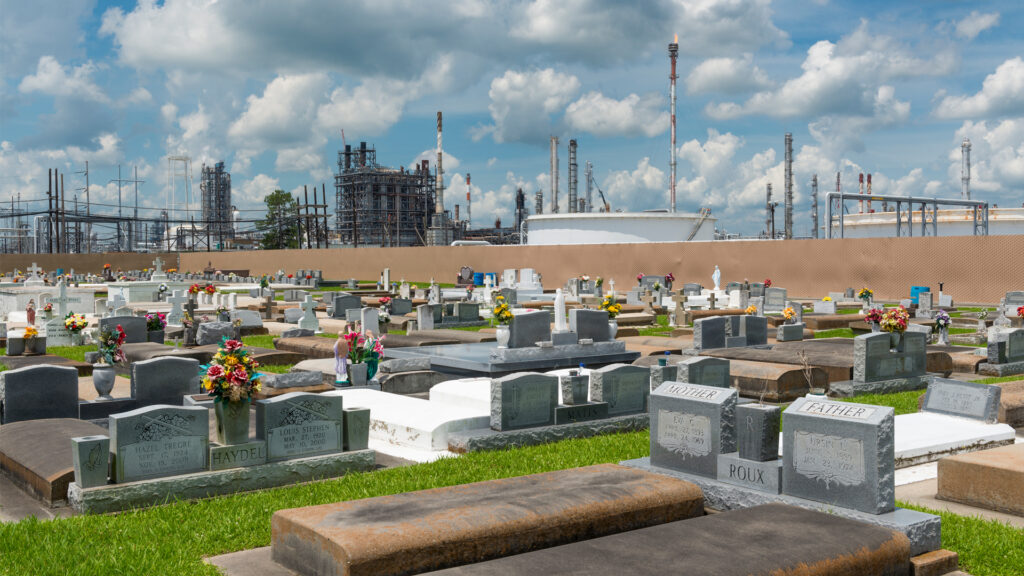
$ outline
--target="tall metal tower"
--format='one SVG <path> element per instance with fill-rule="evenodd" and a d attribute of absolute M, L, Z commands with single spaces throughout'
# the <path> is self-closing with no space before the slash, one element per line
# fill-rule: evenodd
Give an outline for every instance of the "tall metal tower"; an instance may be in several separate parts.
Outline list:
<path fill-rule="evenodd" d="M 437 111 L 437 156 L 436 173 L 435 196 L 436 200 L 435 209 L 435 214 L 442 214 L 444 210 L 444 183 L 442 161 L 442 111 Z"/>
<path fill-rule="evenodd" d="M 970 189 L 971 167 L 970 157 L 971 145 L 970 139 L 965 137 L 962 143 L 961 149 L 962 153 L 961 182 L 962 180 L 962 199 L 966 200 L 970 200 Z"/>
<path fill-rule="evenodd" d="M 568 150 L 569 155 L 568 160 L 568 170 L 569 168 L 568 183 L 568 213 L 574 213 L 578 211 L 577 196 L 578 184 L 577 171 L 578 173 L 577 156 L 577 141 L 570 138 Z"/>
<path fill-rule="evenodd" d="M 558 138 L 552 135 L 551 140 L 551 192 L 551 214 L 559 213 L 558 204 Z"/>
<path fill-rule="evenodd" d="M 466 177 L 466 189 L 467 211 L 467 230 L 471 225 L 471 174 L 467 172 Z"/>
<path fill-rule="evenodd" d="M 677 79 L 676 68 L 678 53 L 678 36 L 675 34 L 673 43 L 669 44 L 668 49 L 671 63 L 670 82 L 670 129 L 671 133 L 670 142 L 670 212 L 676 212 L 676 110 L 676 81 Z"/>
<path fill-rule="evenodd" d="M 818 207 L 818 178 L 817 174 L 813 174 L 811 183 L 812 193 L 812 211 L 811 215 L 812 219 L 812 237 L 816 239 L 819 238 L 818 224 L 819 220 Z"/>
<path fill-rule="evenodd" d="M 585 202 L 585 212 L 592 212 L 593 203 L 592 200 L 592 173 L 593 169 L 590 161 L 585 162 L 585 181 L 586 185 Z"/>
<path fill-rule="evenodd" d="M 793 175 L 792 134 L 787 132 L 785 135 L 785 196 L 784 235 L 785 239 L 792 239 L 793 235 Z"/>
<path fill-rule="evenodd" d="M 766 216 L 765 229 L 766 233 L 770 239 L 774 237 L 773 230 L 773 222 L 772 189 L 771 183 L 768 183 L 766 187 Z"/>
<path fill-rule="evenodd" d="M 543 189 L 539 187 L 535 195 L 535 214 L 539 215 L 543 213 Z"/>
<path fill-rule="evenodd" d="M 209 232 L 211 238 L 216 238 L 219 243 L 223 244 L 223 239 L 233 237 L 233 230 L 230 174 L 225 169 L 224 161 L 220 161 L 213 166 L 203 165 L 201 169 L 201 180 L 200 184 L 202 213 L 202 221 Z"/>

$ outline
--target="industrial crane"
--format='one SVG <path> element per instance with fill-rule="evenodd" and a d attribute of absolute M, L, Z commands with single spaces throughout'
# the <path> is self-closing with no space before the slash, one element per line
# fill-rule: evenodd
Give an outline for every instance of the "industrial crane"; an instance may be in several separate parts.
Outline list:
<path fill-rule="evenodd" d="M 594 180 L 592 171 L 587 174 L 587 175 L 590 180 L 590 184 L 594 186 L 598 190 L 604 207 L 604 211 L 607 213 L 611 212 L 609 203 L 606 200 L 602 190 L 600 188 L 596 183 L 596 181 Z"/>

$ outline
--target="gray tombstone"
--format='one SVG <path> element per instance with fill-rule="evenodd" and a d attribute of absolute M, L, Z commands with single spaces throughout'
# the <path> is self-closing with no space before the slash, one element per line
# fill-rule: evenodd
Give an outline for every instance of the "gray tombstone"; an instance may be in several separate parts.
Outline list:
<path fill-rule="evenodd" d="M 514 315 L 510 325 L 510 333 L 509 348 L 521 348 L 535 346 L 537 342 L 546 342 L 551 340 L 551 314 L 545 310 Z"/>
<path fill-rule="evenodd" d="M 609 405 L 608 414 L 612 416 L 643 412 L 647 411 L 648 400 L 650 392 L 650 369 L 645 367 L 621 364 L 614 364 L 590 370 L 590 398 L 595 402 L 605 402 Z"/>
<path fill-rule="evenodd" d="M 370 331 L 375 335 L 379 335 L 380 333 L 379 310 L 377 308 L 367 307 L 361 308 L 360 319 L 363 331 Z"/>
<path fill-rule="evenodd" d="M 857 336 L 854 340 L 854 382 L 873 382 L 920 376 L 925 374 L 926 365 L 925 334 L 913 332 L 907 332 L 901 335 L 903 350 L 891 350 L 890 333 L 876 333 Z"/>
<path fill-rule="evenodd" d="M 19 421 L 54 418 L 79 418 L 78 385 L 78 373 L 76 368 L 66 366 L 38 365 L 0 372 L 0 425 Z"/>
<path fill-rule="evenodd" d="M 434 330 L 434 322 L 435 308 L 439 305 L 424 304 L 416 307 L 417 313 L 417 325 L 419 330 Z"/>
<path fill-rule="evenodd" d="M 232 323 L 239 322 L 239 326 L 244 329 L 260 328 L 264 325 L 262 319 L 257 311 L 242 309 L 237 309 L 230 312 L 230 318 Z"/>
<path fill-rule="evenodd" d="M 156 405 L 109 416 L 110 449 L 114 460 L 114 479 L 118 483 L 198 472 L 208 468 L 209 423 L 209 409 L 197 406 L 192 407 Z"/>
<path fill-rule="evenodd" d="M 146 320 L 144 317 L 134 316 L 113 316 L 99 319 L 99 329 L 102 331 L 116 331 L 116 327 L 120 325 L 124 331 L 126 336 L 125 343 L 140 343 L 148 341 L 147 333 Z"/>
<path fill-rule="evenodd" d="M 797 341 L 803 340 L 805 326 L 802 322 L 798 324 L 784 324 L 777 327 L 776 334 L 776 339 L 778 342 Z"/>
<path fill-rule="evenodd" d="M 987 345 L 988 364 L 1004 364 L 1024 361 L 1024 329 L 1018 328 L 1004 331 L 999 340 L 993 341 L 989 341 Z"/>
<path fill-rule="evenodd" d="M 694 322 L 693 335 L 693 345 L 696 350 L 702 350 L 718 348 L 724 348 L 726 344 L 725 340 L 726 336 L 726 325 L 728 321 L 725 317 L 715 316 L 716 317 L 703 318 L 699 319 Z"/>
<path fill-rule="evenodd" d="M 778 458 L 781 407 L 751 403 L 736 406 L 737 422 L 737 444 L 738 458 L 762 462 L 774 460 Z"/>
<path fill-rule="evenodd" d="M 734 452 L 736 448 L 735 425 L 735 411 L 737 399 L 737 391 L 686 383 L 666 382 L 650 394 L 650 459 L 651 465 L 713 478 L 717 476 L 718 454 Z"/>
<path fill-rule="evenodd" d="M 316 335 L 314 331 L 300 328 L 290 328 L 283 331 L 280 338 L 289 338 L 308 337 Z"/>
<path fill-rule="evenodd" d="M 749 284 L 750 290 L 750 296 L 760 298 L 764 296 L 764 283 L 756 282 Z"/>
<path fill-rule="evenodd" d="M 688 296 L 695 296 L 700 295 L 703 289 L 702 285 L 695 283 L 684 283 L 682 289 L 682 293 Z"/>
<path fill-rule="evenodd" d="M 740 323 L 740 335 L 745 336 L 747 346 L 767 345 L 767 319 L 761 316 L 745 315 L 739 317 Z"/>
<path fill-rule="evenodd" d="M 815 397 L 803 397 L 796 400 L 784 413 L 783 446 L 783 493 L 790 495 L 871 514 L 882 514 L 895 510 L 894 408 L 889 407 L 841 402 Z"/>
<path fill-rule="evenodd" d="M 320 328 L 318 319 L 315 312 L 315 306 L 311 295 L 307 294 L 304 300 L 300 306 L 303 312 L 303 316 L 297 321 L 300 328 L 311 330 L 318 332 Z"/>
<path fill-rule="evenodd" d="M 296 371 L 280 374 L 275 374 L 271 373 L 265 374 L 261 377 L 261 384 L 273 389 L 282 389 L 319 386 L 322 382 L 322 376 L 320 372 L 306 371 Z"/>
<path fill-rule="evenodd" d="M 197 345 L 201 346 L 215 344 L 220 345 L 224 337 L 231 339 L 236 338 L 236 328 L 229 322 L 204 322 L 199 325 L 197 335 Z"/>
<path fill-rule="evenodd" d="M 413 308 L 411 299 L 401 298 L 393 298 L 390 303 L 390 310 L 392 315 L 399 316 L 411 313 Z"/>
<path fill-rule="evenodd" d="M 200 393 L 199 361 L 191 358 L 169 357 L 159 357 L 131 363 L 131 396 L 142 405 L 167 404 L 176 405 L 181 403 L 184 395 Z"/>
<path fill-rule="evenodd" d="M 928 386 L 921 409 L 922 412 L 931 412 L 978 420 L 989 423 L 997 423 L 1000 405 L 1001 391 L 1001 386 L 988 385 L 942 378 L 936 378 Z"/>
<path fill-rule="evenodd" d="M 602 342 L 611 340 L 609 325 L 609 316 L 607 311 L 603 310 L 573 309 L 569 311 L 569 330 L 577 334 L 579 339 L 590 339 L 594 342 Z"/>
<path fill-rule="evenodd" d="M 459 322 L 475 322 L 480 319 L 479 312 L 479 303 L 475 302 L 458 302 L 454 304 L 454 315 Z"/>
<path fill-rule="evenodd" d="M 502 431 L 551 425 L 555 424 L 555 410 L 558 404 L 558 377 L 534 373 L 517 373 L 491 380 L 491 412 L 490 425 L 492 429 Z"/>
<path fill-rule="evenodd" d="M 303 315 L 303 311 L 298 308 L 287 308 L 283 310 L 284 314 L 284 322 L 291 324 L 297 324 Z"/>
<path fill-rule="evenodd" d="M 72 438 L 72 454 L 75 483 L 81 488 L 89 488 L 108 484 L 108 477 L 110 453 L 110 439 L 106 434 Z"/>
<path fill-rule="evenodd" d="M 767 312 L 780 312 L 786 307 L 787 297 L 787 293 L 786 289 L 782 288 L 769 287 L 769 288 L 764 289 L 764 310 Z"/>
<path fill-rule="evenodd" d="M 256 401 L 256 437 L 267 442 L 267 461 L 270 462 L 329 453 L 341 452 L 343 447 L 343 397 L 302 392 L 294 392 L 271 398 Z"/>
<path fill-rule="evenodd" d="M 731 388 L 730 363 L 728 359 L 704 356 L 696 356 L 676 363 L 676 378 L 678 382 L 697 384 L 720 388 Z"/>
<path fill-rule="evenodd" d="M 518 303 L 517 292 L 515 288 L 510 288 L 502 287 L 500 291 L 501 296 L 505 298 L 505 302 L 510 306 L 514 306 Z"/>
<path fill-rule="evenodd" d="M 346 318 L 346 310 L 359 310 L 363 307 L 361 299 L 350 294 L 339 294 L 334 298 L 332 316 L 334 318 Z"/>

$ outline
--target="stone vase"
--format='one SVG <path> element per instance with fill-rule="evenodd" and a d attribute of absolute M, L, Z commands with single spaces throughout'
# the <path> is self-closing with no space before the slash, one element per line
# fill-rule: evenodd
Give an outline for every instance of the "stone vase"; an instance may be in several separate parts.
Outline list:
<path fill-rule="evenodd" d="M 114 366 L 106 364 L 94 364 L 92 376 L 93 380 L 93 384 L 98 396 L 97 400 L 112 400 L 110 393 L 114 386 L 116 374 Z"/>
<path fill-rule="evenodd" d="M 950 345 L 949 334 L 949 327 L 941 327 L 939 331 L 939 335 L 938 342 L 939 345 Z"/>
<path fill-rule="evenodd" d="M 350 364 L 348 368 L 349 376 L 349 380 L 352 386 L 364 386 L 367 384 L 368 376 L 368 369 L 367 365 L 365 362 L 359 363 Z"/>
<path fill-rule="evenodd" d="M 25 352 L 28 354 L 42 355 L 46 354 L 46 347 L 47 341 L 46 337 L 38 336 L 31 339 L 26 339 L 26 348 Z"/>
<path fill-rule="evenodd" d="M 217 424 L 217 438 L 219 443 L 223 445 L 234 445 L 246 443 L 249 439 L 249 399 L 236 402 L 224 401 L 214 402 L 215 413 Z"/>
<path fill-rule="evenodd" d="M 25 351 L 25 340 L 22 338 L 8 338 L 7 342 L 6 351 L 6 356 L 21 356 Z"/>
<path fill-rule="evenodd" d="M 880 324 L 877 322 L 871 322 L 870 324 L 872 333 L 876 333 L 880 332 Z"/>
<path fill-rule="evenodd" d="M 72 346 L 84 346 L 84 335 L 80 332 L 73 332 L 71 335 L 71 340 Z"/>
<path fill-rule="evenodd" d="M 509 326 L 505 325 L 500 325 L 497 327 L 496 334 L 498 348 L 507 348 L 508 343 L 510 339 L 510 330 Z"/>
<path fill-rule="evenodd" d="M 165 330 L 148 330 L 147 333 L 147 341 L 152 343 L 156 343 L 163 344 L 165 340 Z"/>
<path fill-rule="evenodd" d="M 617 331 L 617 320 L 611 319 L 608 324 L 609 326 L 609 338 L 614 341 Z"/>
<path fill-rule="evenodd" d="M 891 345 L 891 349 L 900 349 L 901 339 L 902 333 L 900 332 L 894 331 L 890 333 Z"/>
<path fill-rule="evenodd" d="M 218 320 L 222 322 L 230 322 L 230 313 L 228 312 L 221 312 L 219 313 L 218 314 Z"/>

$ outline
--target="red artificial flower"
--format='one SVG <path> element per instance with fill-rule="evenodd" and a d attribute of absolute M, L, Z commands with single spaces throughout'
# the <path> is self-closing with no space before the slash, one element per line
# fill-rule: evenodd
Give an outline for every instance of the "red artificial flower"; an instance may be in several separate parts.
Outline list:
<path fill-rule="evenodd" d="M 228 340 L 224 343 L 224 347 L 227 352 L 233 352 L 238 350 L 242 348 L 243 344 L 237 340 L 232 339 Z"/>
<path fill-rule="evenodd" d="M 235 368 L 230 377 L 231 382 L 238 385 L 243 385 L 248 382 L 249 376 L 244 367 L 240 366 Z"/>
<path fill-rule="evenodd" d="M 288 278 L 290 279 L 293 278 L 293 274 L 288 274 L 287 277 Z"/>
<path fill-rule="evenodd" d="M 307 281 L 308 279 L 312 279 L 312 276 L 308 274 L 306 276 Z"/>
<path fill-rule="evenodd" d="M 219 365 L 211 365 L 207 371 L 207 376 L 212 379 L 216 379 L 224 377 L 225 373 L 223 367 Z"/>
<path fill-rule="evenodd" d="M 771 287 L 772 286 L 772 282 L 770 278 L 766 278 L 764 282 L 764 287 L 767 288 Z"/>

